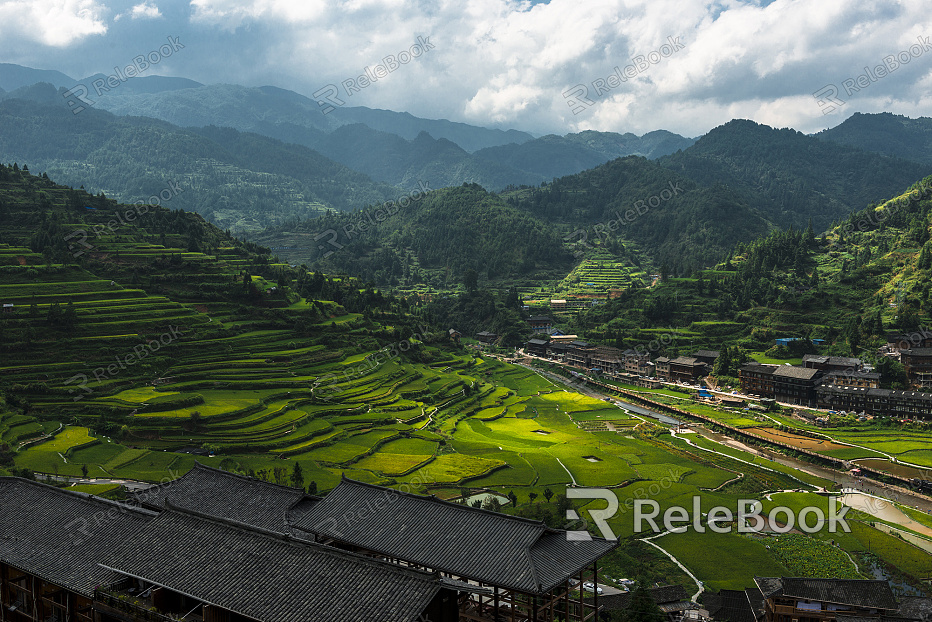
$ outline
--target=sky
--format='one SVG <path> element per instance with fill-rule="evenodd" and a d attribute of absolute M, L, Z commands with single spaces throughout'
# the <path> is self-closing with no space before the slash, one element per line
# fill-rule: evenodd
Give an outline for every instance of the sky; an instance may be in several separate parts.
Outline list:
<path fill-rule="evenodd" d="M 347 104 L 402 111 L 425 118 L 443 118 L 477 125 L 561 134 L 589 129 L 641 134 L 660 128 L 695 137 L 735 117 L 809 133 L 837 125 L 854 112 L 891 112 L 912 117 L 932 115 L 932 16 L 928 0 L 722 0 L 552 0 L 545 2 L 502 0 L 143 0 L 0 0 L 0 61 L 62 72 L 76 78 L 124 67 L 141 54 L 159 59 L 141 75 L 183 76 L 200 82 L 282 87 L 319 100 L 335 97 Z"/>

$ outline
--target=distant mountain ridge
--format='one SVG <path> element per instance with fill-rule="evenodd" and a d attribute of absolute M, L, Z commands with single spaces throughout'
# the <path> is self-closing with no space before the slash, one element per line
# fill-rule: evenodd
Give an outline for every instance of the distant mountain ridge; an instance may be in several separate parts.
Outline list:
<path fill-rule="evenodd" d="M 76 81 L 63 74 L 10 65 L 0 76 L 0 88 L 15 90 L 30 86 L 29 80 L 44 81 L 66 90 L 82 83 L 94 107 L 122 116 L 146 116 L 184 127 L 226 126 L 302 145 L 382 182 L 412 189 L 412 180 L 430 178 L 437 187 L 476 183 L 492 191 L 511 185 L 532 185 L 591 168 L 616 157 L 634 154 L 654 158 L 689 146 L 694 141 L 662 130 L 643 135 L 591 132 L 539 138 L 525 132 L 480 127 L 451 121 L 418 118 L 408 113 L 349 106 L 339 107 L 324 115 L 316 101 L 292 91 L 272 86 L 254 88 L 227 84 L 205 85 L 188 79 L 151 75 L 132 78 L 106 91 L 96 88 L 108 77 L 101 73 Z M 36 92 L 27 89 L 4 97 L 36 99 Z"/>
<path fill-rule="evenodd" d="M 239 233 L 261 230 L 286 218 L 312 218 L 327 210 L 348 210 L 399 196 L 402 190 L 369 178 L 302 146 L 227 128 L 181 128 L 159 120 L 140 117 L 119 117 L 92 107 L 75 116 L 66 106 L 42 104 L 35 100 L 9 99 L 0 102 L 0 160 L 28 165 L 34 172 L 44 171 L 64 183 L 130 202 L 149 199 L 173 183 L 185 189 L 171 197 L 170 208 L 197 212 L 223 228 Z M 48 84 L 31 87 L 38 99 L 59 99 L 54 87 Z"/>
<path fill-rule="evenodd" d="M 710 131 L 688 149 L 659 159 L 661 165 L 706 185 L 723 184 L 736 191 L 780 227 L 805 227 L 810 217 L 817 231 L 824 231 L 834 222 L 908 185 L 932 172 L 932 165 L 884 156 L 856 148 L 829 142 L 789 129 L 777 129 L 747 120 L 733 120 Z"/>
<path fill-rule="evenodd" d="M 813 135 L 817 138 L 893 157 L 903 158 L 925 164 L 932 164 L 932 118 L 920 117 L 915 119 L 890 113 L 867 114 L 856 113 L 835 127 Z"/>
<path fill-rule="evenodd" d="M 563 136 L 549 135 L 519 144 L 512 144 L 482 149 L 473 154 L 483 159 L 539 176 L 541 181 L 548 181 L 554 178 L 577 173 L 600 165 L 615 158 L 634 155 L 655 159 L 689 147 L 696 141 L 664 130 L 653 131 L 640 137 L 630 133 L 621 134 L 588 130 Z"/>

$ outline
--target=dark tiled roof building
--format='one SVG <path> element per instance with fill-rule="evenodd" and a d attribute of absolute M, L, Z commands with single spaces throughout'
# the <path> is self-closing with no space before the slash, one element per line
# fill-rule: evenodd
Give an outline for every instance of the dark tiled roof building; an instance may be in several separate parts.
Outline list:
<path fill-rule="evenodd" d="M 867 617 L 877 621 L 881 616 L 892 615 L 898 610 L 899 606 L 887 581 L 799 578 L 756 577 L 755 581 L 766 602 L 765 609 L 765 622 L 829 622 L 846 616 Z"/>
<path fill-rule="evenodd" d="M 296 528 L 315 535 L 319 541 L 436 571 L 492 590 L 493 600 L 489 605 L 500 613 L 505 602 L 532 615 L 549 608 L 552 613 L 558 605 L 569 608 L 570 620 L 586 619 L 594 614 L 593 606 L 569 600 L 570 580 L 577 576 L 581 581 L 595 572 L 595 562 L 619 543 L 595 538 L 584 541 L 570 540 L 566 532 L 550 528 L 539 522 L 443 501 L 431 496 L 421 496 L 344 479 L 339 486 L 317 504 L 296 524 Z"/>
<path fill-rule="evenodd" d="M 4 619 L 49 619 L 87 621 L 93 620 L 92 603 L 95 587 L 114 578 L 114 573 L 98 564 L 116 546 L 131 538 L 155 517 L 155 513 L 80 493 L 66 491 L 32 481 L 9 477 L 0 477 L 0 605 L 6 612 Z M 23 618 L 10 618 L 14 615 L 27 616 Z"/>
<path fill-rule="evenodd" d="M 149 594 L 139 605 L 145 607 L 151 605 L 164 612 L 183 614 L 197 607 L 205 620 L 255 620 L 263 622 L 412 622 L 425 619 L 454 620 L 457 609 L 455 583 L 445 583 L 439 575 L 390 564 L 339 549 L 184 510 L 169 507 L 109 555 L 103 564 L 125 578 L 105 591 L 111 597 L 102 609 L 119 608 L 121 598 L 138 580 Z"/>
<path fill-rule="evenodd" d="M 288 533 L 288 526 L 297 521 L 309 505 L 320 498 L 307 495 L 300 490 L 238 475 L 206 466 L 196 462 L 194 468 L 178 479 L 148 489 L 133 495 L 132 499 L 143 507 L 161 511 L 169 501 L 175 507 L 187 509 L 281 533 Z"/>

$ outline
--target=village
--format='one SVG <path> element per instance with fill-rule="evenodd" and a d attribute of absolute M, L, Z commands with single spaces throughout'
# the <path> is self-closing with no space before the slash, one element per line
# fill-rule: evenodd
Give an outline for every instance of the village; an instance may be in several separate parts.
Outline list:
<path fill-rule="evenodd" d="M 902 419 L 932 419 L 932 346 L 932 333 L 923 331 L 910 335 L 895 335 L 878 353 L 902 363 L 911 384 L 910 389 L 885 389 L 880 387 L 881 375 L 859 358 L 810 354 L 803 355 L 801 365 L 748 362 L 739 368 L 740 390 L 730 393 L 714 392 L 716 401 L 726 406 L 766 405 L 768 400 L 787 405 L 869 416 L 892 417 Z M 721 352 L 714 350 L 698 350 L 688 355 L 674 357 L 654 356 L 644 348 L 623 350 L 610 346 L 594 345 L 554 328 L 552 319 L 545 316 L 531 316 L 528 321 L 532 334 L 521 351 L 526 355 L 547 360 L 623 383 L 652 388 L 668 383 L 691 386 L 711 385 L 710 373 Z M 478 342 L 489 345 L 495 342 L 497 334 L 481 332 L 475 336 Z M 784 345 L 793 339 L 776 339 L 776 345 Z"/>

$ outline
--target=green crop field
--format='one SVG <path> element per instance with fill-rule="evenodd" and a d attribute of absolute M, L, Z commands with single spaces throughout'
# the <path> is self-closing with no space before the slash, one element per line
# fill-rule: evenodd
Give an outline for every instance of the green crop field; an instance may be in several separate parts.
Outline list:
<path fill-rule="evenodd" d="M 94 240 L 96 250 L 76 262 L 61 248 L 34 254 L 29 245 L 62 236 L 31 217 L 34 209 L 0 183 L 0 196 L 14 216 L 0 245 L 0 299 L 15 306 L 0 319 L 0 385 L 9 402 L 0 401 L 0 445 L 15 467 L 46 475 L 157 482 L 182 476 L 196 461 L 286 485 L 299 464 L 306 485 L 326 495 L 345 475 L 363 481 L 408 488 L 449 498 L 489 492 L 518 499 L 502 509 L 564 528 L 568 519 L 557 510 L 567 503 L 582 517 L 606 503 L 596 499 L 564 499 L 569 490 L 591 487 L 611 490 L 621 506 L 609 523 L 625 543 L 605 564 L 652 564 L 688 586 L 691 582 L 665 555 L 640 539 L 654 534 L 635 531 L 633 503 L 650 500 L 661 508 L 735 506 L 740 498 L 764 499 L 764 506 L 827 507 L 824 495 L 776 492 L 832 485 L 830 481 L 694 434 L 672 436 L 668 427 L 634 417 L 602 399 L 581 394 L 530 369 L 452 342 L 445 326 L 428 328 L 424 300 L 376 290 L 345 275 L 330 276 L 287 265 L 256 245 L 231 238 L 191 213 L 160 211 L 146 222 Z M 797 538 L 694 532 L 667 534 L 655 540 L 712 589 L 749 587 L 754 575 L 831 573 L 845 577 L 847 552 L 861 564 L 870 554 L 917 579 L 932 576 L 932 555 L 857 521 L 849 534 Z M 865 426 L 831 432 L 836 441 L 866 446 L 864 450 L 827 442 L 820 449 L 836 457 L 890 456 L 932 467 L 932 442 L 922 433 Z M 569 295 L 604 297 L 648 277 L 643 271 L 596 249 L 558 286 Z M 649 398 L 739 427 L 776 430 L 779 424 L 815 433 L 815 426 L 774 413 L 777 422 L 753 411 L 725 410 L 692 401 L 688 393 L 627 387 Z M 68 207 L 68 189 L 44 186 L 58 227 L 94 226 L 115 209 L 104 199 L 90 198 L 100 209 L 76 212 Z M 698 315 L 676 331 L 677 339 L 702 339 L 744 329 L 742 322 Z M 656 322 L 629 330 L 648 340 L 661 338 L 670 330 Z M 91 481 L 75 489 L 111 496 L 114 486 Z M 910 514 L 918 524 L 932 524 L 932 517 Z M 446 292 L 420 292 L 440 300 Z"/>

